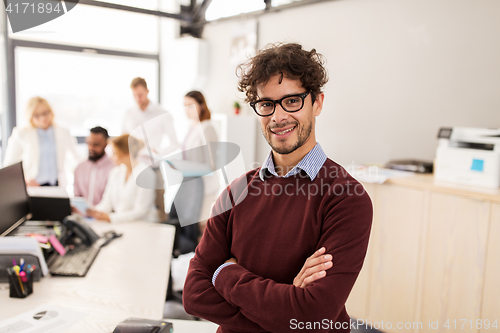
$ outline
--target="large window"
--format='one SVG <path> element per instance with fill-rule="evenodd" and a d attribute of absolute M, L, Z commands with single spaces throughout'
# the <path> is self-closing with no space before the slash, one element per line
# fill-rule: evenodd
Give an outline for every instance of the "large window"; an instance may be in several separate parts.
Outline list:
<path fill-rule="evenodd" d="M 117 4 L 127 6 L 141 8 L 153 10 L 157 10 L 159 5 L 158 2 L 161 1 L 166 1 L 164 0 L 96 0 L 98 1 L 102 1 L 104 2 Z M 172 1 L 170 0 L 165 0 L 168 1 Z"/>
<path fill-rule="evenodd" d="M 212 0 L 212 1 L 206 12 L 205 18 L 209 21 L 214 20 L 225 17 L 228 17 L 236 15 L 265 9 L 265 5 L 264 1 L 260 0 Z"/>
<path fill-rule="evenodd" d="M 205 19 L 208 21 L 216 20 L 221 18 L 235 16 L 241 14 L 264 10 L 266 7 L 264 0 L 212 0 L 206 12 Z M 278 7 L 284 5 L 288 5 L 294 3 L 300 2 L 303 0 L 272 0 L 271 3 L 272 7 Z"/>
<path fill-rule="evenodd" d="M 7 68 L 6 63 L 6 33 L 5 29 L 6 25 L 5 8 L 2 3 L 0 5 L 0 162 L 4 160 L 3 159 L 3 150 L 2 148 L 6 146 L 5 129 L 5 118 L 7 111 L 7 102 L 6 98 L 7 94 L 7 77 L 6 72 Z M 0 167 L 2 164 L 0 163 Z"/>
<path fill-rule="evenodd" d="M 10 35 L 12 38 L 69 45 L 75 45 L 135 52 L 158 54 L 159 46 L 159 18 L 155 16 L 125 11 L 86 5 L 78 4 L 69 12 L 53 20 L 33 28 Z M 151 4 L 151 0 L 144 2 Z M 130 3 L 136 2 L 129 0 Z"/>
<path fill-rule="evenodd" d="M 121 123 L 125 111 L 135 104 L 129 87 L 131 80 L 138 76 L 144 77 L 148 83 L 150 101 L 158 102 L 159 71 L 157 59 L 150 59 L 116 56 L 22 47 L 15 47 L 16 79 L 17 126 L 27 124 L 27 120 L 24 113 L 26 103 L 32 96 L 41 96 L 47 99 L 52 106 L 58 123 L 69 128 L 73 136 L 86 136 L 90 128 L 98 125 L 107 128 L 111 135 L 119 135 L 121 131 Z"/>

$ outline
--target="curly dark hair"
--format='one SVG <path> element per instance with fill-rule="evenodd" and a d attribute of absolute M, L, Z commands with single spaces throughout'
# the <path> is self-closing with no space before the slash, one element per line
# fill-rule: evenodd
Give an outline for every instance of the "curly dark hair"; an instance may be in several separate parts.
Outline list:
<path fill-rule="evenodd" d="M 327 83 L 328 79 L 326 68 L 324 66 L 324 57 L 313 49 L 309 51 L 304 50 L 300 44 L 294 43 L 281 43 L 277 44 L 272 44 L 259 51 L 257 55 L 237 67 L 237 76 L 239 77 L 238 90 L 246 93 L 246 102 L 252 102 L 259 99 L 257 92 L 257 86 L 261 84 L 266 84 L 273 75 L 281 75 L 280 83 L 283 76 L 293 80 L 300 79 L 302 86 L 308 91 L 312 92 L 312 99 L 313 103 L 321 92 L 321 88 Z"/>

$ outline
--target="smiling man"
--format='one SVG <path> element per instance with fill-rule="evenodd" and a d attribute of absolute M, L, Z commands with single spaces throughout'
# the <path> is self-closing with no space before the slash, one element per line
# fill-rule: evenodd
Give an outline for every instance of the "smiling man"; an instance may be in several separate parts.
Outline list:
<path fill-rule="evenodd" d="M 316 139 L 315 130 L 316 117 L 322 113 L 324 94 L 321 90 L 327 79 L 321 55 L 314 50 L 306 51 L 299 44 L 275 45 L 261 51 L 241 68 L 239 89 L 245 93 L 260 122 L 263 134 L 271 147 L 271 151 L 261 168 L 253 170 L 234 181 L 216 202 L 201 241 L 190 264 L 183 295 L 184 307 L 188 313 L 220 324 L 218 332 L 284 332 L 307 329 L 317 332 L 350 332 L 350 325 L 345 303 L 362 266 L 366 252 L 372 221 L 372 204 L 363 187 L 338 164 L 327 158 Z"/>

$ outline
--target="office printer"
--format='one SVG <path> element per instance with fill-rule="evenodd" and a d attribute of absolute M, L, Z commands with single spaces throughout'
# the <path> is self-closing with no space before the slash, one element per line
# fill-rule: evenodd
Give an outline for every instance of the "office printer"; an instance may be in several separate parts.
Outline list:
<path fill-rule="evenodd" d="M 435 167 L 435 180 L 446 181 L 490 188 L 496 188 L 500 187 L 500 129 L 472 128 L 467 128 L 456 127 L 452 128 L 441 128 L 438 135 L 439 141 L 436 154 Z"/>

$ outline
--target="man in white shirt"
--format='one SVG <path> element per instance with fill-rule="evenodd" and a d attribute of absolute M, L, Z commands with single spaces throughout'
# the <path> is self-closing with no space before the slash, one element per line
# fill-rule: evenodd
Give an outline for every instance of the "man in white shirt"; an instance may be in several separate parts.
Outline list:
<path fill-rule="evenodd" d="M 137 105 L 126 112 L 122 126 L 122 134 L 130 134 L 144 141 L 152 153 L 165 157 L 180 147 L 176 134 L 173 122 L 173 118 L 167 111 L 162 109 L 160 105 L 154 104 L 148 99 L 148 95 L 149 91 L 145 79 L 140 77 L 133 79 L 130 86 Z"/>
<path fill-rule="evenodd" d="M 160 105 L 153 104 L 148 98 L 149 91 L 145 79 L 140 77 L 132 79 L 130 86 L 137 105 L 126 112 L 122 127 L 122 134 L 129 134 L 141 140 L 145 143 L 146 147 L 140 154 L 139 159 L 146 163 L 154 162 L 169 155 L 181 146 L 177 138 L 171 114 L 162 109 Z M 165 212 L 163 198 L 164 194 L 163 185 L 163 181 L 159 169 L 155 168 L 157 182 L 156 187 L 156 195 L 155 204 L 158 209 L 159 214 L 159 218 L 162 222 L 168 218 Z"/>

